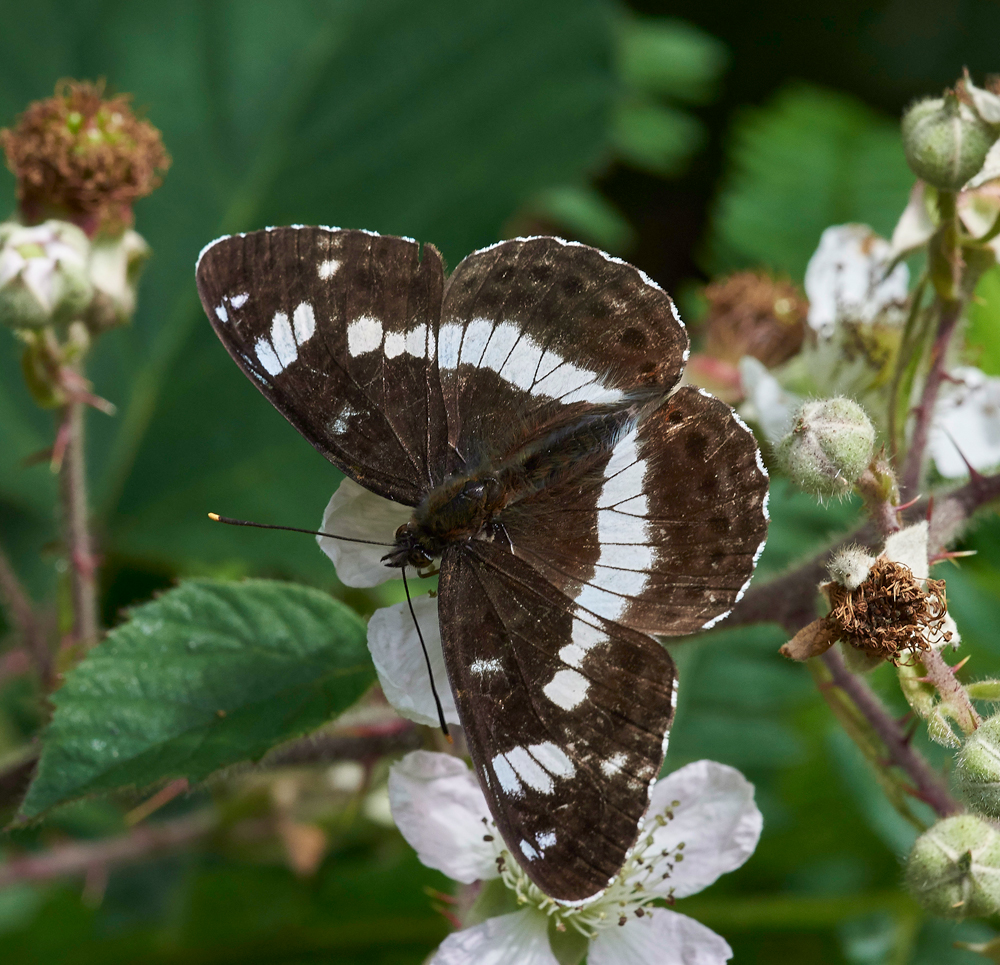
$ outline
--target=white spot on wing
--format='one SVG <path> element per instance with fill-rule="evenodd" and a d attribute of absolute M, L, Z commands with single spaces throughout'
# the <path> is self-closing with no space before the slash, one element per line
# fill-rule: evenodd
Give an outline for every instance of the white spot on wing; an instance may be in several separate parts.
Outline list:
<path fill-rule="evenodd" d="M 384 351 L 386 358 L 391 359 L 396 358 L 404 352 L 405 348 L 405 334 L 400 332 L 387 332 L 385 336 Z"/>
<path fill-rule="evenodd" d="M 569 778 L 575 775 L 576 771 L 574 764 L 565 752 L 556 744 L 552 742 L 545 742 L 529 746 L 527 750 L 536 761 L 548 772 L 556 778 Z"/>
<path fill-rule="evenodd" d="M 528 750 L 522 747 L 515 747 L 504 756 L 513 768 L 519 778 L 525 785 L 542 794 L 551 794 L 554 789 L 554 784 L 552 778 L 531 755 Z"/>
<path fill-rule="evenodd" d="M 419 358 L 425 357 L 427 353 L 427 326 L 422 324 L 407 333 L 405 337 L 405 351 L 410 355 Z"/>
<path fill-rule="evenodd" d="M 549 831 L 538 835 L 536 840 L 538 845 L 544 850 L 555 845 L 557 841 L 557 837 L 555 831 Z"/>
<path fill-rule="evenodd" d="M 350 355 L 354 357 L 371 352 L 379 348 L 382 342 L 382 326 L 380 321 L 370 316 L 361 316 L 348 326 L 348 347 Z"/>
<path fill-rule="evenodd" d="M 221 304 L 215 307 L 215 313 L 221 322 L 225 323 L 228 322 L 228 313 L 224 304 Z"/>
<path fill-rule="evenodd" d="M 601 762 L 600 768 L 603 774 L 607 777 L 611 778 L 618 774 L 622 769 L 627 760 L 627 754 L 623 752 L 618 752 L 606 761 Z"/>
<path fill-rule="evenodd" d="M 341 265 L 340 261 L 336 259 L 327 259 L 319 263 L 318 268 L 318 274 L 321 279 L 326 280 L 330 279 L 334 275 Z"/>
<path fill-rule="evenodd" d="M 246 304 L 249 299 L 249 293 L 244 292 L 239 294 L 235 295 L 230 298 L 230 302 L 233 308 L 240 309 Z"/>
<path fill-rule="evenodd" d="M 470 672 L 477 675 L 482 675 L 502 672 L 503 668 L 501 661 L 495 657 L 488 659 L 479 659 L 472 662 L 469 666 Z"/>
<path fill-rule="evenodd" d="M 709 630 L 728 617 L 732 611 L 728 610 L 721 613 L 703 624 L 702 629 L 705 630 Z"/>
<path fill-rule="evenodd" d="M 529 861 L 537 859 L 540 855 L 530 843 L 525 840 L 521 840 L 519 847 L 522 852 Z"/>
<path fill-rule="evenodd" d="M 266 339 L 260 338 L 255 343 L 254 350 L 258 360 L 265 370 L 272 376 L 276 376 L 284 369 L 284 365 L 279 359 L 271 345 Z"/>
<path fill-rule="evenodd" d="M 462 326 L 458 323 L 448 323 L 440 327 L 438 338 L 438 357 L 439 367 L 445 369 L 455 369 L 458 364 L 458 357 L 462 336 Z"/>
<path fill-rule="evenodd" d="M 288 366 L 292 362 L 296 360 L 298 352 L 287 313 L 279 311 L 273 316 L 271 330 L 271 340 L 275 353 L 283 368 Z"/>
<path fill-rule="evenodd" d="M 491 761 L 495 774 L 503 792 L 510 796 L 518 797 L 523 795 L 523 788 L 512 766 L 504 755 L 497 755 Z"/>
<path fill-rule="evenodd" d="M 585 698 L 589 688 L 589 681 L 575 670 L 559 670 L 552 679 L 543 689 L 544 695 L 551 701 L 562 709 L 569 711 L 575 709 Z"/>
<path fill-rule="evenodd" d="M 293 323 L 296 342 L 300 346 L 311 338 L 315 331 L 315 315 L 311 304 L 307 302 L 302 302 L 295 309 L 293 313 Z"/>

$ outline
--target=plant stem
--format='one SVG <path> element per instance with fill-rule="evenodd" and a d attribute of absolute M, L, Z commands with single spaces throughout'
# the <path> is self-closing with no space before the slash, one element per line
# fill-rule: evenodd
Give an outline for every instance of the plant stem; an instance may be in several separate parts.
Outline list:
<path fill-rule="evenodd" d="M 72 591 L 73 623 L 72 637 L 74 643 L 86 651 L 98 642 L 99 634 L 96 581 L 96 561 L 93 554 L 89 523 L 84 434 L 85 428 L 84 407 L 82 403 L 74 401 L 65 406 L 64 415 L 67 432 L 66 450 L 60 477 L 64 537 L 65 545 L 69 558 Z"/>
<path fill-rule="evenodd" d="M 904 499 L 916 495 L 920 482 L 923 459 L 927 444 L 934 408 L 945 373 L 944 368 L 948 346 L 963 313 L 964 301 L 956 300 L 940 301 L 940 321 L 930 354 L 930 366 L 916 411 L 916 419 L 901 478 Z"/>
<path fill-rule="evenodd" d="M 214 829 L 217 819 L 206 811 L 168 822 L 138 826 L 126 835 L 92 842 L 81 842 L 58 846 L 43 852 L 12 859 L 0 865 L 0 889 L 20 882 L 44 881 L 63 876 L 85 874 L 92 869 L 139 860 L 157 853 L 185 846 L 204 837 Z"/>
<path fill-rule="evenodd" d="M 819 658 L 827 667 L 835 685 L 843 691 L 862 715 L 885 746 L 889 762 L 904 771 L 908 776 L 918 797 L 933 808 L 939 817 L 960 813 L 963 809 L 950 794 L 947 788 L 923 757 L 906 738 L 899 725 L 878 697 L 862 679 L 848 671 L 836 649 L 832 649 Z"/>
<path fill-rule="evenodd" d="M 36 615 L 32 602 L 16 574 L 5 551 L 0 546 L 0 597 L 6 605 L 9 615 L 19 631 L 44 686 L 49 690 L 54 680 L 54 671 L 52 658 L 44 632 Z"/>
<path fill-rule="evenodd" d="M 940 651 L 932 649 L 917 654 L 926 671 L 927 676 L 941 696 L 942 708 L 953 717 L 966 735 L 971 733 L 981 724 L 982 719 L 972 704 L 966 691 L 942 656 Z"/>

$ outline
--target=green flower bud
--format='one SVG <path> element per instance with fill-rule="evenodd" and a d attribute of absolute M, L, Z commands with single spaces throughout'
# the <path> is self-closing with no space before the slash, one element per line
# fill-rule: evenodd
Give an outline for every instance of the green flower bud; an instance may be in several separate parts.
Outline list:
<path fill-rule="evenodd" d="M 792 429 L 778 445 L 777 456 L 787 474 L 802 489 L 822 498 L 846 495 L 870 463 L 874 453 L 875 433 L 873 425 L 861 406 L 849 399 L 843 397 L 803 403 L 794 419 Z"/>
<path fill-rule="evenodd" d="M 902 129 L 905 157 L 915 174 L 933 187 L 949 191 L 958 191 L 981 169 L 989 150 L 996 138 L 994 130 L 972 108 L 960 102 L 953 93 L 941 98 L 925 99 L 914 104 L 903 114 Z"/>
<path fill-rule="evenodd" d="M 986 822 L 974 815 L 962 815 L 941 820 L 917 839 L 906 864 L 905 875 L 908 887 L 916 900 L 931 913 L 950 918 L 978 917 L 990 915 L 1000 909 L 1000 835 Z"/>
<path fill-rule="evenodd" d="M 93 293 L 88 267 L 90 244 L 84 232 L 70 223 L 52 220 L 29 228 L 15 222 L 0 223 L 0 323 L 18 329 L 29 329 L 67 323 L 87 309 Z"/>
<path fill-rule="evenodd" d="M 136 231 L 129 229 L 112 239 L 100 234 L 92 244 L 90 263 L 90 277 L 95 289 L 95 295 L 87 320 L 94 331 L 98 331 L 128 322 L 134 314 L 138 279 L 151 252 L 148 244 Z"/>
<path fill-rule="evenodd" d="M 975 810 L 991 817 L 1000 817 L 1000 716 L 995 716 L 985 721 L 969 738 L 957 756 L 955 774 L 958 785 L 966 799 Z"/>

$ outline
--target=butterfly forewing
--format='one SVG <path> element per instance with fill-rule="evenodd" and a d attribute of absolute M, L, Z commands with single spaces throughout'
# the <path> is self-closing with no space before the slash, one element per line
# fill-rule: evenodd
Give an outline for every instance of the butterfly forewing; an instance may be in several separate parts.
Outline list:
<path fill-rule="evenodd" d="M 597 615 L 644 632 L 671 635 L 687 634 L 713 624 L 730 610 L 747 586 L 767 533 L 767 479 L 753 435 L 725 404 L 693 387 L 682 387 L 645 419 L 625 426 L 598 467 L 569 486 L 544 490 L 517 503 L 499 515 L 514 553 L 529 561 L 547 580 Z"/>
<path fill-rule="evenodd" d="M 445 467 L 446 421 L 434 358 L 443 287 L 443 267 L 437 251 L 428 244 L 421 252 L 416 242 L 359 231 L 304 227 L 272 229 L 220 239 L 203 252 L 196 275 L 203 306 L 225 347 L 263 393 L 318 450 L 352 478 L 381 495 L 412 506 L 441 478 Z"/>
<path fill-rule="evenodd" d="M 506 241 L 470 255 L 459 264 L 446 284 L 437 358 L 448 413 L 450 440 L 467 465 L 501 459 L 546 425 L 598 407 L 625 408 L 664 397 L 679 379 L 689 340 L 668 296 L 633 267 L 589 247 L 546 237 Z"/>
<path fill-rule="evenodd" d="M 673 714 L 674 666 L 667 652 L 651 638 L 587 613 L 543 579 L 532 567 L 495 544 L 477 541 L 448 549 L 442 559 L 439 608 L 446 663 L 472 757 L 498 827 L 512 855 L 542 889 L 554 898 L 576 902 L 600 892 L 616 874 L 636 839 L 654 778 L 663 764 L 665 740 Z"/>

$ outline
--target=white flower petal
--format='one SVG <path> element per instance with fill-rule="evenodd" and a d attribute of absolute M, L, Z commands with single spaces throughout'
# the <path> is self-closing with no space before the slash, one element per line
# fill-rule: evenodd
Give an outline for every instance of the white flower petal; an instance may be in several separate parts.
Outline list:
<path fill-rule="evenodd" d="M 475 776 L 461 760 L 445 754 L 415 750 L 391 767 L 388 785 L 392 816 L 398 828 L 426 866 L 439 870 L 455 880 L 466 883 L 498 877 L 496 862 L 497 850 L 493 843 L 483 840 L 486 834 L 496 834 L 495 829 L 487 830 L 482 819 L 490 819 L 485 798 Z"/>
<path fill-rule="evenodd" d="M 823 337 L 831 335 L 838 321 L 847 319 L 870 323 L 892 305 L 906 301 L 909 275 L 906 265 L 901 263 L 886 275 L 893 253 L 889 242 L 874 233 L 867 225 L 847 224 L 828 228 L 822 234 L 819 245 L 807 267 L 804 284 L 810 303 L 808 324 Z"/>
<path fill-rule="evenodd" d="M 547 919 L 542 913 L 532 909 L 527 909 L 513 913 L 488 919 L 480 924 L 451 934 L 440 946 L 428 965 L 559 965 L 549 946 L 547 934 Z"/>
<path fill-rule="evenodd" d="M 675 897 L 682 898 L 704 889 L 724 874 L 741 866 L 755 850 L 762 829 L 763 819 L 754 802 L 754 787 L 737 769 L 711 761 L 701 760 L 683 767 L 658 782 L 654 787 L 649 814 L 655 814 L 671 808 L 674 818 L 653 831 L 655 849 L 673 851 L 679 843 L 684 842 L 683 860 L 675 863 L 669 878 L 662 881 L 657 889 L 666 892 L 673 888 Z M 660 859 L 656 872 L 667 872 L 667 859 Z M 675 799 L 681 804 L 670 808 Z"/>
<path fill-rule="evenodd" d="M 964 85 L 973 102 L 976 111 L 983 120 L 992 125 L 1000 124 L 1000 96 L 988 90 L 980 88 L 974 85 L 966 70 L 964 81 Z"/>
<path fill-rule="evenodd" d="M 601 932 L 593 942 L 587 957 L 588 965 L 722 965 L 732 957 L 733 952 L 725 940 L 705 926 L 687 916 L 665 909 L 647 909 L 644 918 L 630 917 L 625 925 L 608 927 Z"/>
<path fill-rule="evenodd" d="M 982 168 L 965 186 L 965 190 L 978 188 L 993 180 L 1000 178 L 1000 139 L 989 149 Z M 959 195 L 960 202 L 963 195 Z"/>
<path fill-rule="evenodd" d="M 439 722 L 426 665 L 415 626 L 406 601 L 377 610 L 368 623 L 368 644 L 383 692 L 391 705 L 402 715 L 418 723 L 437 726 Z M 447 723 L 460 723 L 444 663 L 436 598 L 422 596 L 413 600 L 413 607 L 426 643 L 435 682 Z"/>
<path fill-rule="evenodd" d="M 887 537 L 883 554 L 888 560 L 908 566 L 916 579 L 925 579 L 929 578 L 928 549 L 929 523 L 923 520 Z"/>
<path fill-rule="evenodd" d="M 935 407 L 928 447 L 940 474 L 947 478 L 959 478 L 969 474 L 965 459 L 974 469 L 983 470 L 1000 465 L 1000 378 L 990 377 L 974 367 L 962 366 L 951 370 L 950 376 Z"/>
<path fill-rule="evenodd" d="M 778 381 L 759 360 L 751 356 L 744 356 L 738 364 L 742 388 L 745 396 L 745 402 L 740 408 L 741 415 L 759 426 L 767 439 L 774 446 L 791 430 L 794 414 L 802 402 L 801 398 L 785 390 Z"/>
<path fill-rule="evenodd" d="M 907 206 L 901 216 L 893 232 L 891 243 L 893 257 L 909 253 L 924 245 L 934 233 L 936 226 L 927 205 L 927 185 L 919 179 L 912 188 Z"/>
<path fill-rule="evenodd" d="M 346 477 L 332 497 L 324 513 L 321 531 L 339 536 L 371 540 L 390 545 L 380 546 L 346 542 L 325 537 L 316 537 L 320 548 L 333 562 L 339 578 L 344 584 L 354 587 L 371 587 L 400 576 L 399 569 L 385 567 L 381 560 L 393 542 L 395 531 L 410 519 L 412 509 L 375 495 Z"/>

